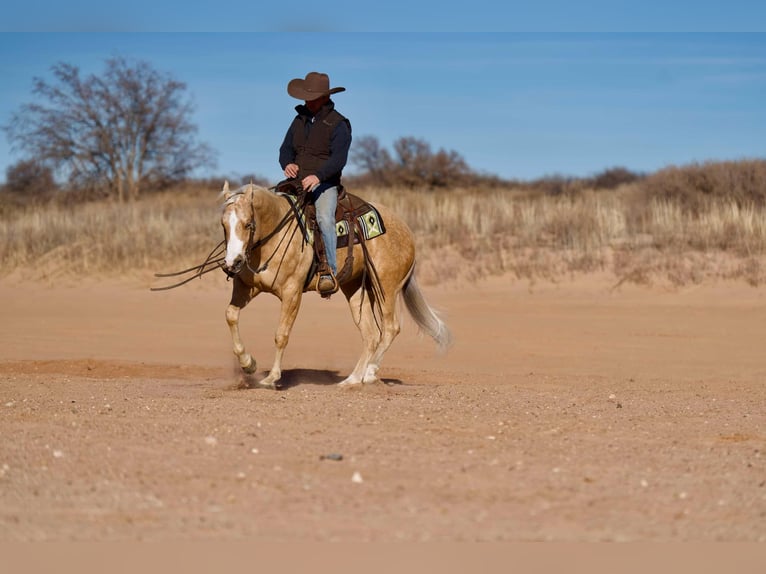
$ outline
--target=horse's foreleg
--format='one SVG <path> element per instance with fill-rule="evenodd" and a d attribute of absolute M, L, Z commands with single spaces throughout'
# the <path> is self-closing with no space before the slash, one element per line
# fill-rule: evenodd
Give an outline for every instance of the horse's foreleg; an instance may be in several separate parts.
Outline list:
<path fill-rule="evenodd" d="M 281 364 L 284 351 L 289 341 L 289 337 L 299 310 L 302 298 L 302 291 L 296 288 L 296 291 L 288 295 L 283 295 L 281 309 L 279 325 L 276 332 L 275 341 L 276 351 L 273 365 L 269 374 L 259 385 L 271 388 L 278 388 L 277 383 L 281 377 Z"/>
<path fill-rule="evenodd" d="M 255 360 L 245 349 L 245 346 L 239 334 L 239 312 L 243 309 L 231 303 L 226 309 L 226 322 L 229 326 L 229 330 L 231 333 L 231 339 L 235 354 L 243 371 L 249 375 L 255 372 L 256 365 Z"/>
<path fill-rule="evenodd" d="M 256 362 L 252 356 L 246 351 L 239 332 L 239 322 L 240 312 L 250 301 L 254 295 L 249 288 L 237 278 L 234 281 L 231 301 L 226 310 L 226 320 L 230 330 L 233 346 L 233 350 L 243 371 L 248 374 L 252 374 L 256 369 Z"/>
<path fill-rule="evenodd" d="M 231 303 L 226 310 L 226 318 L 231 334 L 233 345 L 233 350 L 243 371 L 248 374 L 252 374 L 256 369 L 256 361 L 250 354 L 246 352 L 245 348 L 240 336 L 239 329 L 239 319 L 241 308 Z"/>

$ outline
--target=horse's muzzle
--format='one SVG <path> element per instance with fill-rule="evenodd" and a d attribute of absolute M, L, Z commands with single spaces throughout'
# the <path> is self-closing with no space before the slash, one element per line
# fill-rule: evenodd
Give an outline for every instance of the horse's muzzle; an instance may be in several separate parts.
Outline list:
<path fill-rule="evenodd" d="M 237 256 L 231 266 L 223 263 L 222 268 L 228 277 L 232 278 L 238 275 L 242 269 L 244 265 L 245 259 L 241 256 Z"/>

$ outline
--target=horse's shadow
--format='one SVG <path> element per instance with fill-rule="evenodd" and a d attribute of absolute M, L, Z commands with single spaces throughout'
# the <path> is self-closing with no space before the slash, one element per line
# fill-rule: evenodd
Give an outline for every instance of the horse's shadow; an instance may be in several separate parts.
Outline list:
<path fill-rule="evenodd" d="M 278 390 L 284 390 L 295 387 L 307 385 L 330 386 L 336 385 L 346 378 L 335 371 L 319 369 L 288 369 L 283 371 L 278 384 Z M 259 384 L 261 380 L 265 379 L 268 373 L 264 371 L 250 375 L 240 374 L 241 379 L 237 388 L 244 389 L 254 389 L 261 388 Z M 405 383 L 398 379 L 385 378 L 380 380 L 385 386 L 402 385 Z"/>

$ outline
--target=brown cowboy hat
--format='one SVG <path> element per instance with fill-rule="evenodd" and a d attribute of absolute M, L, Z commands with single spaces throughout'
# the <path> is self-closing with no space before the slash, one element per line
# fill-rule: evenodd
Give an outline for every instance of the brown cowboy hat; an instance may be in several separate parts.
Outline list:
<path fill-rule="evenodd" d="M 295 98 L 306 101 L 311 101 L 323 96 L 345 91 L 345 87 L 330 88 L 329 75 L 317 72 L 311 72 L 306 75 L 304 79 L 297 78 L 292 80 L 288 83 L 287 90 L 288 94 Z"/>

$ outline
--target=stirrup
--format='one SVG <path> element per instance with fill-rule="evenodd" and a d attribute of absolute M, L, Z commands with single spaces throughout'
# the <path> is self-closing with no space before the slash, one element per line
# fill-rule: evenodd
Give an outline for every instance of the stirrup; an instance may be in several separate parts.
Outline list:
<path fill-rule="evenodd" d="M 322 297 L 328 297 L 338 291 L 339 287 L 338 281 L 332 273 L 321 274 L 317 282 L 317 290 Z"/>

